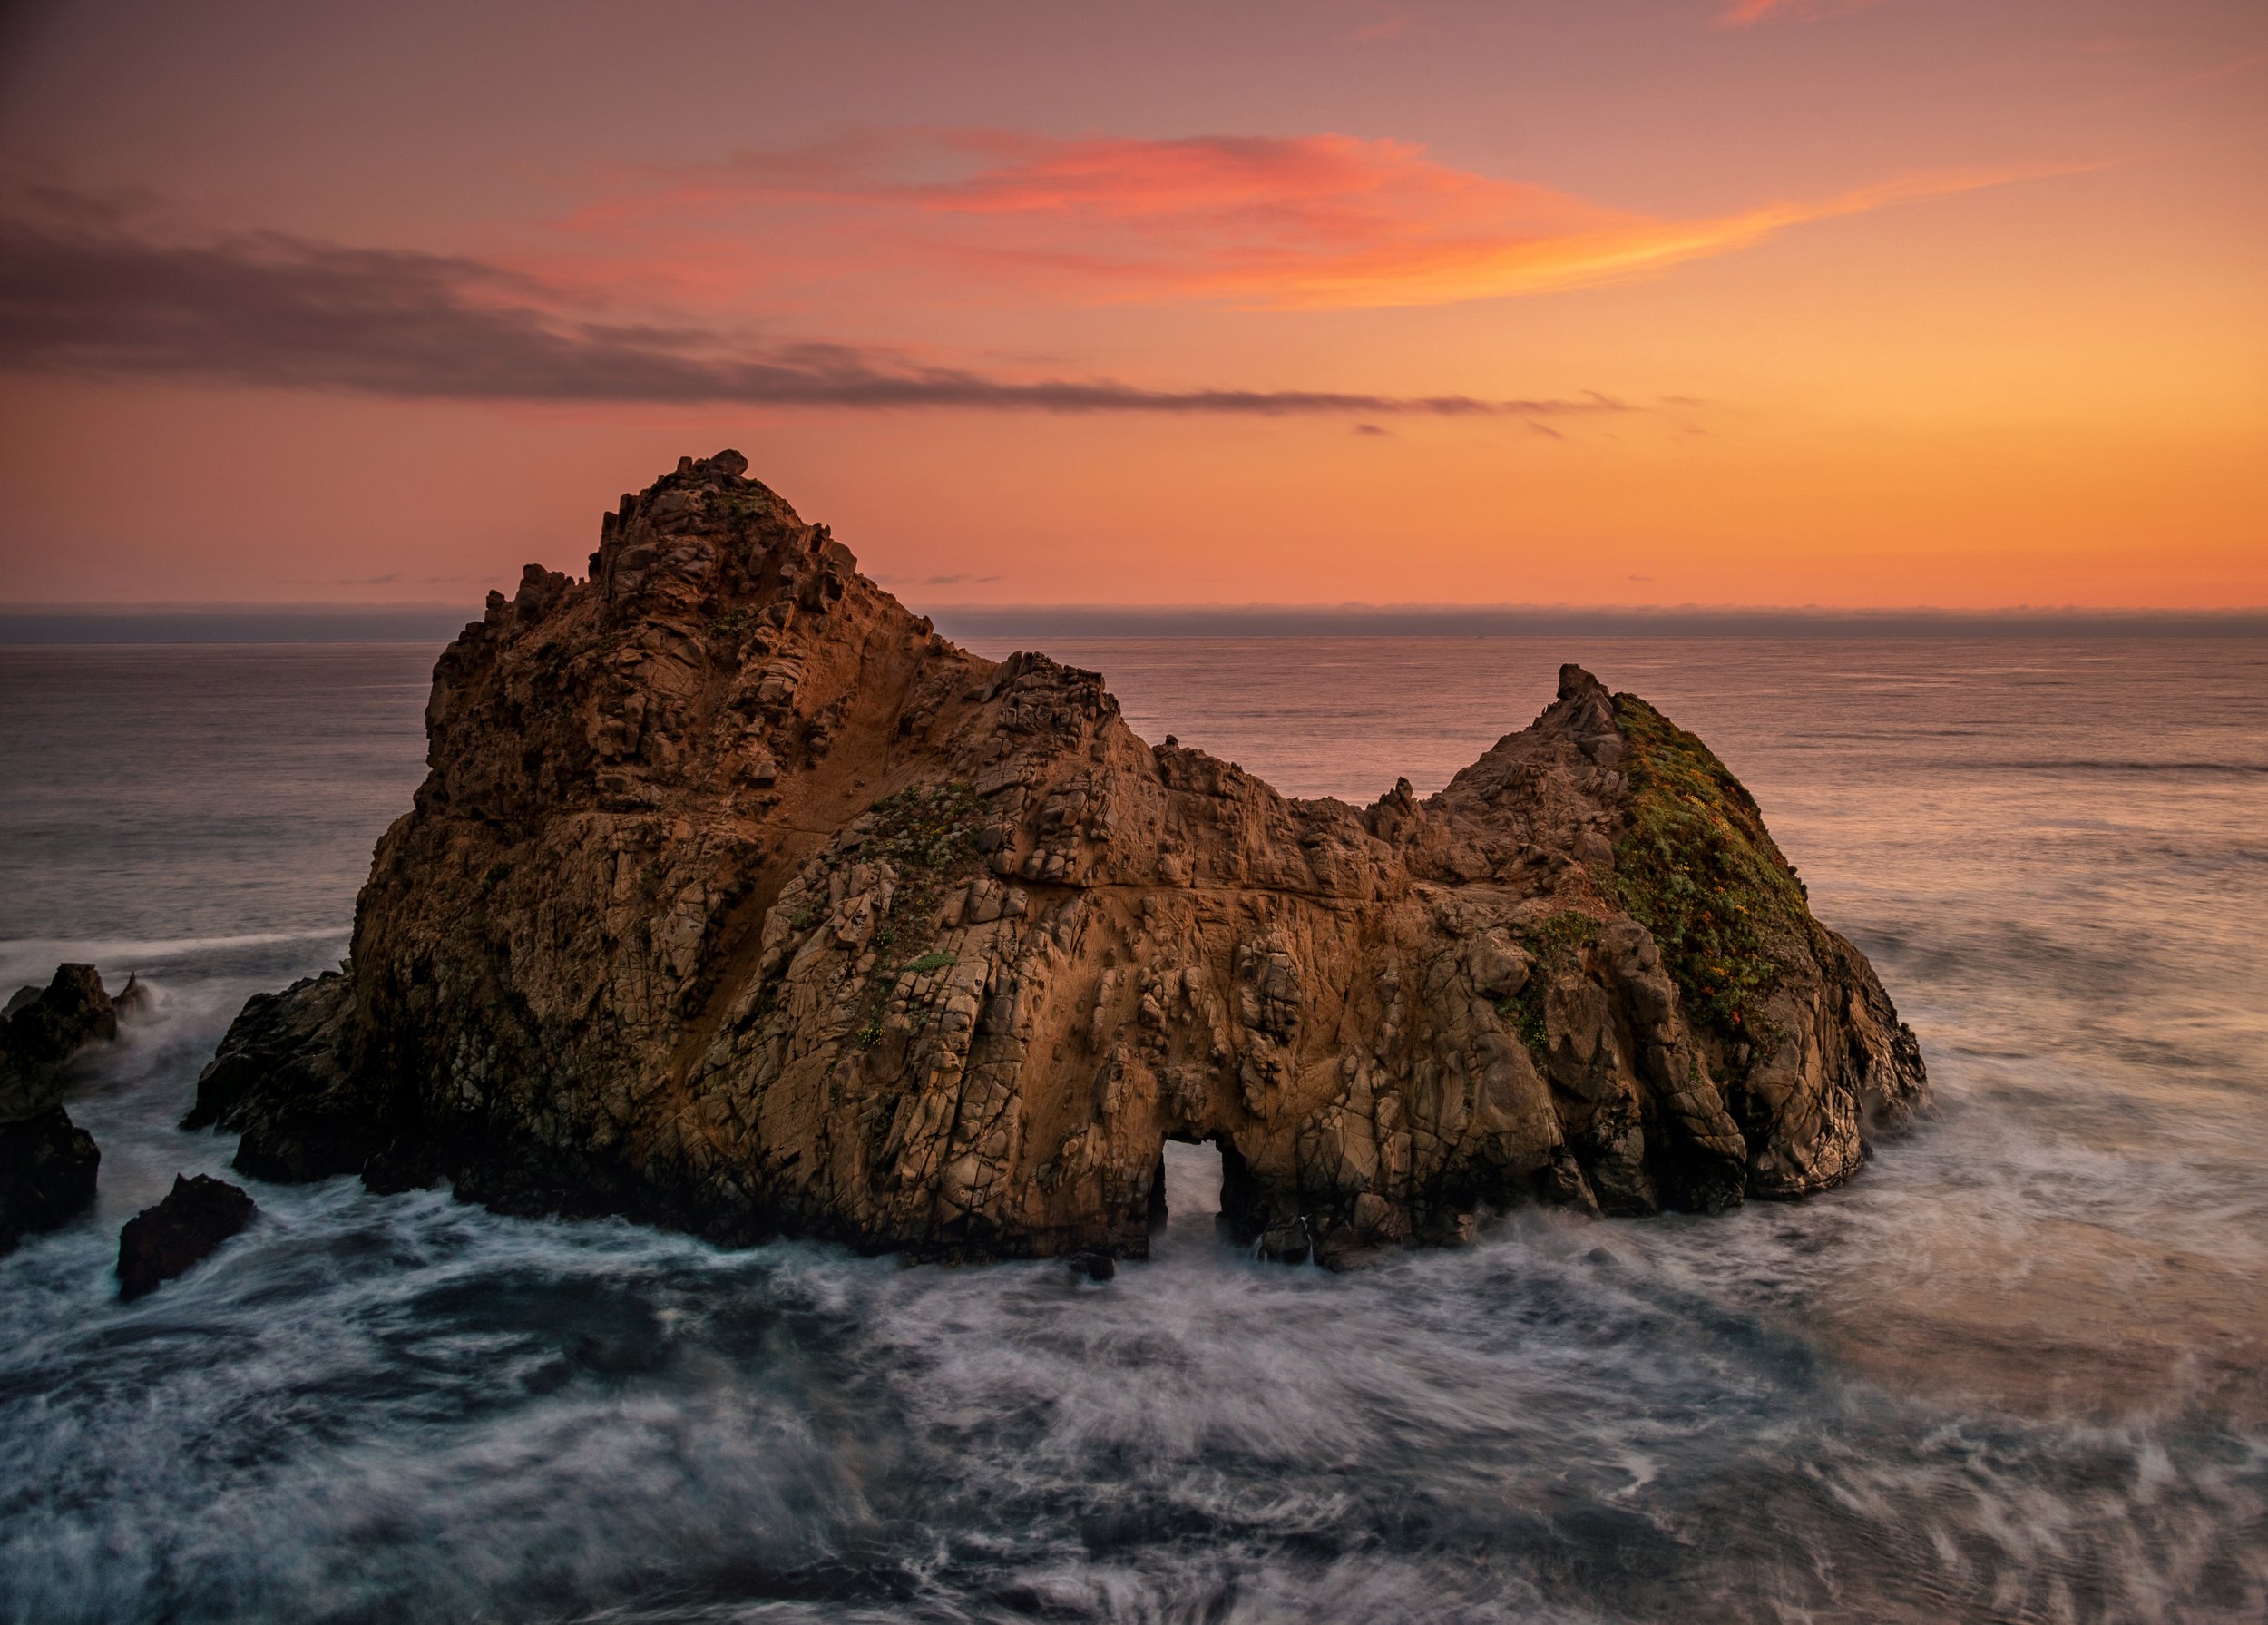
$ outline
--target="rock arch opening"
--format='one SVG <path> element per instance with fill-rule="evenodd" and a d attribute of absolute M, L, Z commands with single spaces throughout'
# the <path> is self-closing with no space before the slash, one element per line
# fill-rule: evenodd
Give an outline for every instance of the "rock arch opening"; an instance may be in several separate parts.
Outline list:
<path fill-rule="evenodd" d="M 1158 1169 L 1152 1186 L 1149 1227 L 1153 1247 L 1169 1235 L 1178 1244 L 1200 1237 L 1209 1239 L 1215 1234 L 1223 1208 L 1225 1169 L 1221 1148 L 1209 1141 L 1169 1138 L 1161 1147 Z"/>

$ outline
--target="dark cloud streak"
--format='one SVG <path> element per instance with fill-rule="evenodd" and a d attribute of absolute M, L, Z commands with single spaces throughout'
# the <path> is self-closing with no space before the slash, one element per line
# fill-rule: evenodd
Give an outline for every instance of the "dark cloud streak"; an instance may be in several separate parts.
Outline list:
<path fill-rule="evenodd" d="M 1350 392 L 1217 388 L 1152 389 L 1108 379 L 1015 380 L 969 369 L 916 364 L 885 349 L 816 342 L 777 346 L 757 355 L 714 331 L 598 323 L 558 313 L 540 282 L 474 259 L 412 251 L 347 248 L 269 233 L 192 244 L 154 241 L 89 215 L 47 208 L 47 220 L 0 220 L 0 368 L 20 373 L 189 379 L 271 388 L 338 390 L 403 399 L 796 406 L 865 409 L 957 408 L 1075 414 L 1113 412 L 1264 416 L 1333 414 L 1540 417 L 1634 410 L 1602 395 L 1570 399 L 1487 400 L 1461 395 L 1403 396 Z"/>

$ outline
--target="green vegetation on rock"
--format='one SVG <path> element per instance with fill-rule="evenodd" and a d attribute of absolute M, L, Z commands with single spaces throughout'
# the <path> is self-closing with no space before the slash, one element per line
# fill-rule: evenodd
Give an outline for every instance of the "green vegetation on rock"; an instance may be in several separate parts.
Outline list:
<path fill-rule="evenodd" d="M 869 811 L 876 821 L 863 843 L 864 853 L 891 863 L 896 874 L 890 905 L 873 939 L 879 963 L 861 1005 L 864 1019 L 855 1035 L 862 1047 L 873 1048 L 884 1036 L 883 1014 L 901 976 L 936 970 L 957 962 L 953 954 L 927 949 L 945 889 L 977 867 L 977 798 L 969 783 L 956 782 L 942 786 L 912 788 L 877 801 Z"/>
<path fill-rule="evenodd" d="M 1495 1002 L 1495 1008 L 1499 1016 L 1512 1023 L 1525 1044 L 1540 1062 L 1549 1054 L 1549 1035 L 1543 1003 L 1543 986 L 1540 981 L 1530 980 L 1519 994 Z"/>
<path fill-rule="evenodd" d="M 1598 937 L 1599 923 L 1589 915 L 1576 910 L 1563 910 L 1549 916 L 1532 930 L 1520 934 L 1522 945 L 1535 960 L 1548 970 L 1557 973 L 1573 968 L 1580 957 L 1581 950 Z"/>
<path fill-rule="evenodd" d="M 963 782 L 935 787 L 909 788 L 877 801 L 870 810 L 877 822 L 865 842 L 865 851 L 892 862 L 907 879 L 920 880 L 908 870 L 939 871 L 974 857 L 976 797 L 972 787 Z"/>
<path fill-rule="evenodd" d="M 1578 966 L 1583 950 L 1598 935 L 1598 921 L 1579 911 L 1563 909 L 1520 935 L 1522 945 L 1542 971 L 1559 975 Z M 1544 1006 L 1545 977 L 1532 974 L 1519 994 L 1497 1002 L 1498 1015 L 1512 1022 L 1526 1045 L 1540 1062 L 1549 1054 L 1549 1037 Z"/>
<path fill-rule="evenodd" d="M 1629 748 L 1622 768 L 1631 780 L 1630 828 L 1618 844 L 1611 885 L 1617 902 L 1654 934 L 1691 1018 L 1737 1039 L 1756 1030 L 1755 1007 L 1780 982 L 1782 945 L 1808 936 L 1808 905 L 1801 883 L 1766 831 L 1755 800 L 1699 739 L 1676 726 L 1643 700 L 1624 693 L 1615 698 L 1616 718 Z"/>

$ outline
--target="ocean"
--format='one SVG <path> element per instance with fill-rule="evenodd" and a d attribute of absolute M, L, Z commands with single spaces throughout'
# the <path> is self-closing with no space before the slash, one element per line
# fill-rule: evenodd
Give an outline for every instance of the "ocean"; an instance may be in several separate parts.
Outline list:
<path fill-rule="evenodd" d="M 2268 1614 L 2268 641 L 2240 637 L 1073 637 L 1041 646 L 1107 675 L 1138 732 L 1212 749 L 1295 794 L 1369 801 L 1403 775 L 1427 792 L 1549 700 L 1558 662 L 1574 658 L 1703 735 L 1753 790 L 1823 917 L 1865 950 L 1922 1043 L 1938 1108 L 1839 1192 L 1722 1216 L 1596 1222 L 1519 1211 L 1461 1250 L 1400 1255 L 1348 1276 L 1256 1263 L 1214 1235 L 1208 1152 L 1173 1147 L 1171 1220 L 1153 1259 L 1080 1285 L 1058 1263 L 918 1268 L 797 1242 L 734 1251 L 629 1225 L 505 1219 L 434 1192 L 374 1198 L 353 1180 L 252 1189 L 261 1218 L 192 1275 L 122 1307 L 112 1275 L 119 1225 L 184 1172 L 226 1173 L 231 1141 L 175 1130 L 201 1063 L 243 998 L 338 961 L 372 843 L 419 780 L 429 643 L 0 647 L 7 743 L 0 817 L 0 992 L 78 958 L 158 990 L 157 1013 L 90 1063 L 69 1104 L 104 1152 L 98 1209 L 0 1261 L 0 1621 L 2234 1621 Z"/>

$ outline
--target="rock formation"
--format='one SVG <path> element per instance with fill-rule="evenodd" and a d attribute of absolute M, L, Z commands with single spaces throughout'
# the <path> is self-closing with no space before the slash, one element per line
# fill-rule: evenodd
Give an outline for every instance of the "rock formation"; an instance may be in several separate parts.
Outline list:
<path fill-rule="evenodd" d="M 155 1290 L 161 1283 L 185 1274 L 249 1224 L 258 1209 L 250 1196 L 238 1187 L 206 1175 L 191 1179 L 177 1175 L 172 1189 L 160 1203 L 142 1210 L 122 1229 L 116 1271 L 122 1300 L 132 1301 Z"/>
<path fill-rule="evenodd" d="M 10 997 L 0 1018 L 0 1255 L 14 1249 L 25 1234 L 56 1229 L 93 1202 L 101 1156 L 91 1135 L 73 1125 L 61 1101 L 67 1067 L 82 1051 L 117 1036 L 118 1016 L 93 965 L 62 964 L 46 989 L 27 985 Z"/>
<path fill-rule="evenodd" d="M 952 645 L 865 577 L 825 526 L 805 524 L 731 452 L 679 467 L 606 516 L 587 581 L 533 567 L 441 656 L 427 710 L 430 776 L 376 850 L 347 969 L 251 1002 L 204 1077 L 191 1120 L 242 1131 L 240 1169 L 292 1180 L 356 1170 L 382 1189 L 438 1180 L 505 1211 L 624 1212 L 736 1241 L 789 1232 L 933 1258 L 1144 1253 L 1168 1137 L 1220 1147 L 1227 1225 L 1273 1257 L 1343 1262 L 1376 1245 L 1458 1239 L 1482 1212 L 1535 1198 L 1619 1215 L 1807 1195 L 1851 1178 L 1872 1131 L 1902 1124 L 1926 1097 L 1920 1052 L 1862 955 L 1819 923 L 1745 790 L 1696 738 L 1569 666 L 1549 707 L 1431 798 L 1402 783 L 1371 807 L 1286 798 L 1231 762 L 1133 735 L 1100 677 L 1028 652 L 994 664 Z"/>
<path fill-rule="evenodd" d="M 11 995 L 0 1018 L 0 1120 L 17 1116 L 48 1104 L 60 1090 L 67 1065 L 83 1050 L 118 1036 L 118 1014 L 94 967 L 87 964 L 61 964 L 45 989 L 28 984 Z"/>

